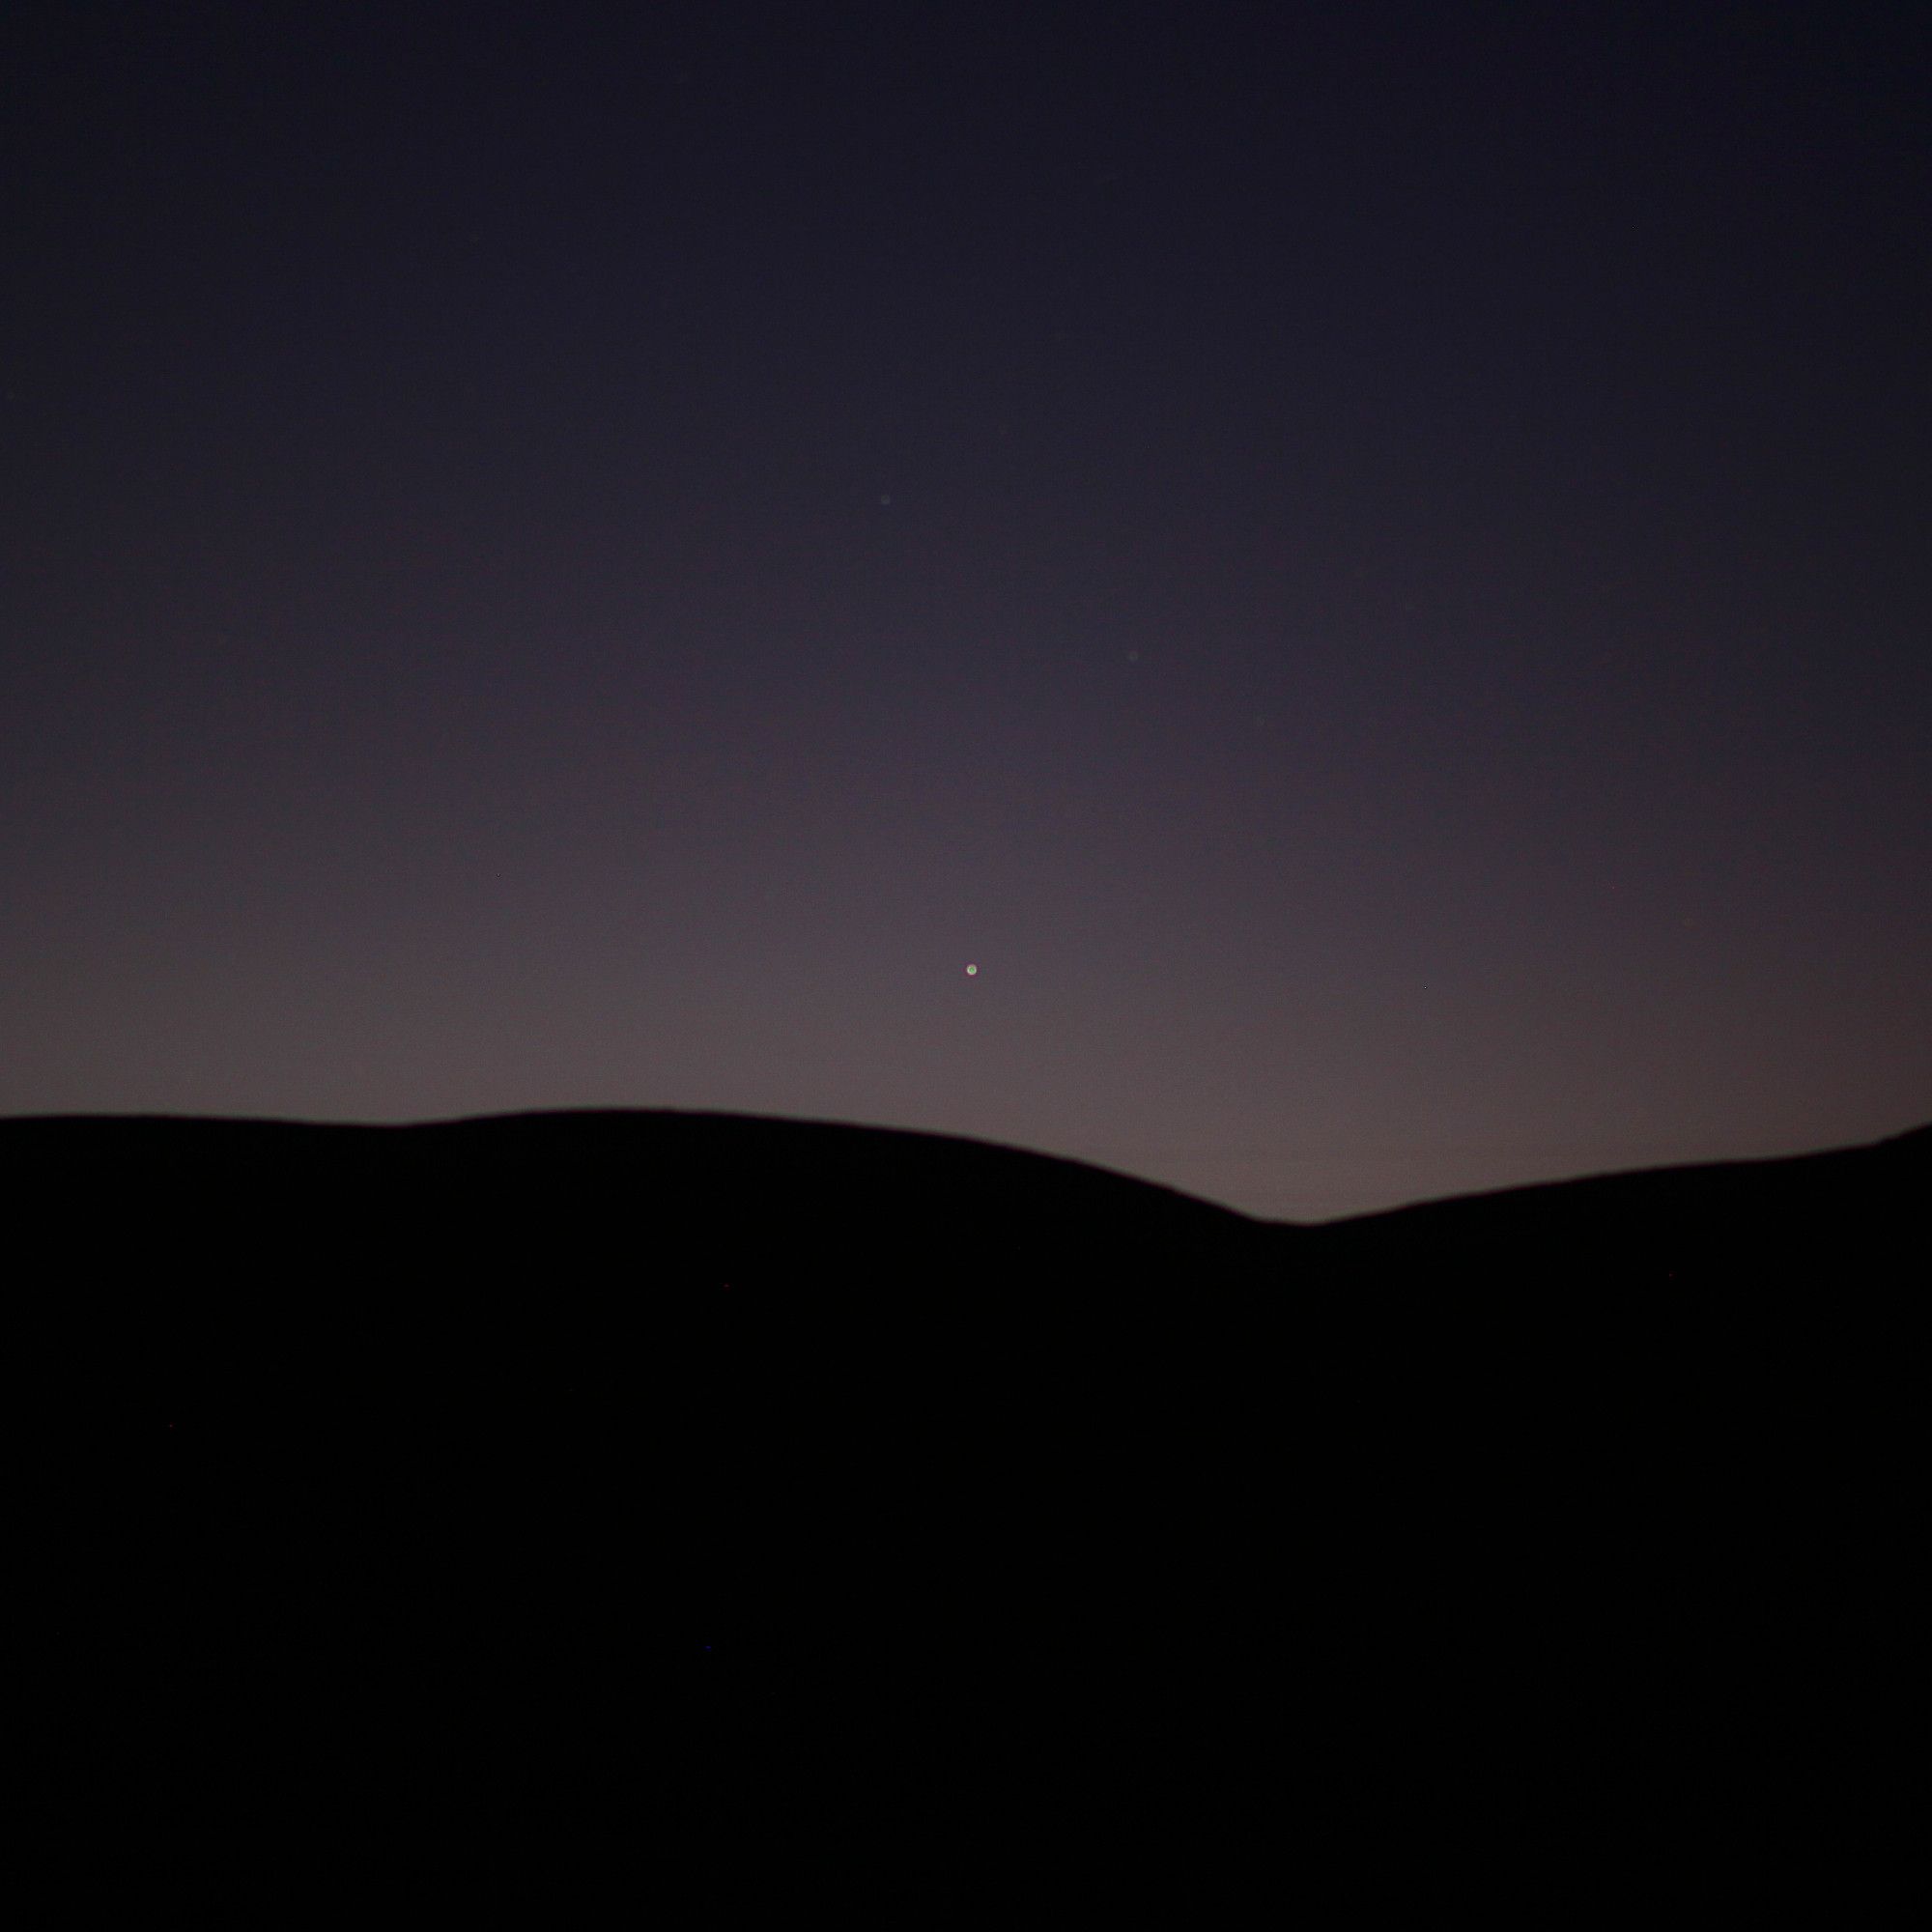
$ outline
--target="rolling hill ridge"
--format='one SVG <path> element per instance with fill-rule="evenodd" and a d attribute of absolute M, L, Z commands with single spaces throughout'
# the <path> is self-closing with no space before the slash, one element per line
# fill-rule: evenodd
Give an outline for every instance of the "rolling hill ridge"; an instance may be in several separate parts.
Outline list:
<path fill-rule="evenodd" d="M 783 1835 L 812 1884 L 848 1884 L 864 1839 L 943 1869 L 966 1816 L 983 1847 L 1060 1833 L 1069 1872 L 1122 1832 L 1197 1874 L 1278 1834 L 1285 1806 L 1310 1859 L 1467 1861 L 1500 1833 L 1659 1872 L 1689 1842 L 1736 1860 L 1783 1818 L 1868 1851 L 1892 1801 L 1871 1778 L 1895 1719 L 1884 1687 L 1905 1656 L 1918 1211 L 1932 1175 L 1932 1130 L 1821 1155 L 1582 1179 L 1310 1227 L 1266 1224 L 1094 1168 L 938 1136 L 714 1116 L 575 1113 L 395 1128 L 134 1119 L 0 1121 L 0 1164 L 21 1264 L 14 1338 L 34 1374 L 48 1790 L 117 1830 L 176 1847 L 340 1845 L 426 1873 L 459 1861 L 542 1891 L 565 1858 L 623 1885 L 643 1844 L 688 1860 Z"/>

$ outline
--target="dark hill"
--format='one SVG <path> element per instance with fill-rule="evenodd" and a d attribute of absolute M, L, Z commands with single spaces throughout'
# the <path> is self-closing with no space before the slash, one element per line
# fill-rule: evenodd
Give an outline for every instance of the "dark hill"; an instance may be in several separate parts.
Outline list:
<path fill-rule="evenodd" d="M 271 1890 L 293 1869 L 445 1897 L 470 1876 L 554 1906 L 570 1884 L 624 1885 L 648 1901 L 699 1877 L 719 1896 L 781 1872 L 784 1897 L 856 1902 L 869 1884 L 1088 1900 L 1110 1872 L 1143 1904 L 1198 1914 L 1217 1881 L 1304 1898 L 1346 1876 L 1365 1896 L 1490 1899 L 1499 1870 L 1551 1861 L 1593 1895 L 1643 1888 L 1696 1851 L 1709 1898 L 1783 1858 L 1797 1821 L 1864 1871 L 1898 1801 L 1876 1778 L 1905 1647 L 1917 1208 L 1926 1198 L 1932 1129 L 1846 1152 L 1580 1179 L 1310 1228 L 1273 1227 L 1091 1167 L 943 1137 L 715 1116 L 576 1113 L 398 1128 L 136 1119 L 0 1121 L 0 1164 L 14 1239 L 15 1356 L 39 1388 L 33 1575 L 43 1613 L 44 1789 L 56 1804 L 194 1883 L 259 1855 Z"/>

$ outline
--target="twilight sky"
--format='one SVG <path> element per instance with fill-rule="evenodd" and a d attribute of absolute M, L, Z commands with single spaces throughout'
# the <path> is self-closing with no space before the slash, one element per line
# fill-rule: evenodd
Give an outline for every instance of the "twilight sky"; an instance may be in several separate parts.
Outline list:
<path fill-rule="evenodd" d="M 955 1131 L 1098 1161 L 1256 1212 L 1305 1219 L 1606 1167 L 1801 1151 L 1894 1133 L 1932 1116 L 1932 13 L 1851 4 L 968 5 L 12 4 L 0 25 L 0 1112 L 159 1111 L 397 1121 L 549 1106 L 671 1105 Z"/>

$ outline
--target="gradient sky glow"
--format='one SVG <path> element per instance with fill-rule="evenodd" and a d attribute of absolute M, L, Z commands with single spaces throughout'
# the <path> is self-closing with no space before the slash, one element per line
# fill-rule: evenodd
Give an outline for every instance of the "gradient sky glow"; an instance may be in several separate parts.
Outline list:
<path fill-rule="evenodd" d="M 967 6 L 19 5 L 0 24 L 0 184 L 9 268 L 0 315 L 0 1112 L 156 1111 L 401 1121 L 549 1106 L 670 1105 L 955 1131 L 1096 1160 L 1260 1213 L 1309 1218 L 1604 1167 L 1795 1151 L 1890 1134 L 1932 1118 L 1932 176 L 1924 137 L 1932 14 L 1890 6 Z"/>

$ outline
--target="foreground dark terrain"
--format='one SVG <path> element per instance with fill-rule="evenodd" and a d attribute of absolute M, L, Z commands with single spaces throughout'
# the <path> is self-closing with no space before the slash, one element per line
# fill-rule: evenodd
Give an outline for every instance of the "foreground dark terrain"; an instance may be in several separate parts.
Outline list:
<path fill-rule="evenodd" d="M 1391 1901 L 1554 1909 L 1657 1895 L 1714 1903 L 1828 1873 L 1836 1897 L 1876 1874 L 1907 1805 L 1886 1755 L 1904 1736 L 1905 1576 L 1922 1508 L 1908 1487 L 1932 1128 L 1859 1150 L 1544 1185 L 1312 1228 L 1271 1226 L 1088 1167 L 941 1137 L 724 1117 L 585 1112 L 399 1128 L 137 1119 L 0 1121 L 0 1177 L 14 1236 L 14 1372 L 27 1385 L 35 1782 L 62 1833 L 95 1846 L 71 1883 L 149 1899 L 466 1896 L 506 1911 L 749 1898 L 883 1920 L 1021 1901 L 1075 1911 L 1118 1888 L 1149 1911 L 1192 1915 L 1269 1886 L 1278 1905 L 1371 1917 Z"/>

